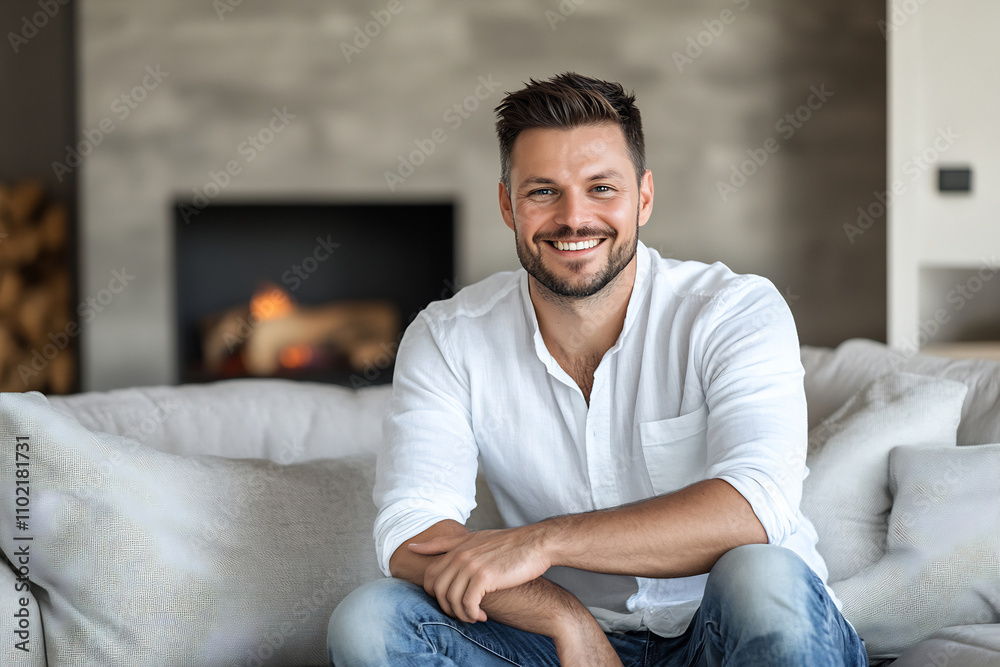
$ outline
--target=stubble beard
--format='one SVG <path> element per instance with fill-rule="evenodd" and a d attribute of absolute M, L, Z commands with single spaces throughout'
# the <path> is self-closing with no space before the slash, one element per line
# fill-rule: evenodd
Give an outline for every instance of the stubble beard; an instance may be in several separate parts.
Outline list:
<path fill-rule="evenodd" d="M 632 240 L 613 250 L 603 267 L 590 279 L 582 283 L 560 278 L 546 266 L 542 258 L 541 244 L 546 242 L 536 238 L 535 243 L 539 250 L 533 253 L 526 248 L 522 243 L 515 224 L 515 244 L 518 257 L 524 269 L 531 276 L 554 297 L 561 301 L 572 301 L 589 298 L 598 293 L 619 276 L 635 256 L 637 251 L 639 223 L 637 214 L 635 231 Z M 575 238 L 583 238 L 606 237 L 604 243 L 614 244 L 618 237 L 616 230 L 581 229 L 574 234 L 552 240 L 571 241 Z M 586 260 L 578 262 L 570 262 L 569 267 L 573 273 L 582 273 Z"/>

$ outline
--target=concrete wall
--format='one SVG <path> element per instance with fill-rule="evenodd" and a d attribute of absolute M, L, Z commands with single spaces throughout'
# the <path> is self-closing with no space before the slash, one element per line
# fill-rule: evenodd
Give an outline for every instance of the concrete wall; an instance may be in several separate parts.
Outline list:
<path fill-rule="evenodd" d="M 115 269 L 135 276 L 87 326 L 84 372 L 88 389 L 174 382 L 169 204 L 175 196 L 191 196 L 231 161 L 240 169 L 218 198 L 455 199 L 459 207 L 458 280 L 461 285 L 518 265 L 511 235 L 496 210 L 497 157 L 491 108 L 525 80 L 570 70 L 620 81 L 638 93 L 657 194 L 654 215 L 641 237 L 666 255 L 707 261 L 722 260 L 738 271 L 765 274 L 787 295 L 805 343 L 832 345 L 855 335 L 885 339 L 885 235 L 880 224 L 852 244 L 843 229 L 885 184 L 885 43 L 877 25 L 885 6 L 876 0 L 684 0 L 627 2 L 604 0 L 412 1 L 388 2 L 296 0 L 285 2 L 82 0 L 80 7 L 82 99 L 81 130 L 109 129 L 81 167 L 84 298 L 108 287 Z M 385 174 L 438 127 L 446 138 L 405 181 L 388 188 Z M 295 116 L 262 151 L 240 151 L 244 141 L 266 128 L 276 108 Z M 447 114 L 457 104 L 468 107 L 466 117 Z"/>

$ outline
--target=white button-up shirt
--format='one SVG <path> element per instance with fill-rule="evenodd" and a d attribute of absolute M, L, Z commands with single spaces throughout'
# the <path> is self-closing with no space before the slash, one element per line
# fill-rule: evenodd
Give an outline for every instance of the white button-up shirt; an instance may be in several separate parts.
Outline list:
<path fill-rule="evenodd" d="M 442 519 L 465 523 L 475 505 L 475 480 L 479 461 L 504 522 L 511 528 L 554 516 L 612 507 L 668 493 L 708 477 L 726 480 L 747 499 L 772 543 L 793 549 L 825 582 L 827 569 L 816 549 L 816 531 L 799 510 L 807 443 L 807 416 L 799 344 L 792 315 L 777 289 L 764 277 L 735 274 L 724 265 L 666 259 L 640 242 L 634 283 L 621 333 L 595 370 L 589 406 L 577 384 L 549 353 L 539 329 L 524 271 L 498 273 L 424 309 L 406 330 L 398 351 L 391 404 L 384 426 L 384 447 L 379 457 L 374 499 L 378 512 L 374 533 L 380 568 L 389 577 L 389 560 L 397 547 Z M 608 632 L 647 628 L 665 637 L 682 634 L 701 601 L 707 575 L 661 579 L 602 574 L 558 567 L 545 574 L 581 599 Z"/>

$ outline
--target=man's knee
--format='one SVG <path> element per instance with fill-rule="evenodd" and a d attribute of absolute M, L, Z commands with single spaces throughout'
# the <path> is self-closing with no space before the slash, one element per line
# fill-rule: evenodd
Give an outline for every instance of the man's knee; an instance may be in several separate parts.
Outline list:
<path fill-rule="evenodd" d="M 729 656 L 738 656 L 754 664 L 834 664 L 828 660 L 840 654 L 854 660 L 860 649 L 859 641 L 839 613 L 821 581 L 797 554 L 786 548 L 770 545 L 745 545 L 729 551 L 720 558 L 709 574 L 702 605 L 705 619 L 711 621 L 719 647 Z"/>
<path fill-rule="evenodd" d="M 761 617 L 762 612 L 787 613 L 793 615 L 806 608 L 808 598 L 815 596 L 821 586 L 803 560 L 791 550 L 773 545 L 753 544 L 732 549 L 720 558 L 710 572 L 706 586 L 706 599 L 713 598 L 735 614 Z"/>
<path fill-rule="evenodd" d="M 330 660 L 336 664 L 387 664 L 389 649 L 400 632 L 404 631 L 406 611 L 426 603 L 426 594 L 418 587 L 400 579 L 386 578 L 364 584 L 344 598 L 334 611 L 328 624 L 328 649 Z"/>

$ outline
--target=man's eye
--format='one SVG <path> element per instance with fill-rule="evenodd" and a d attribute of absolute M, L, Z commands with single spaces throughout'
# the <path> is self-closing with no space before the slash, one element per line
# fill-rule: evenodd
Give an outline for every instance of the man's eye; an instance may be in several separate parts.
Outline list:
<path fill-rule="evenodd" d="M 608 193 L 613 191 L 612 187 L 605 185 L 599 185 L 594 187 L 594 191 L 602 193 Z"/>
<path fill-rule="evenodd" d="M 544 196 L 554 194 L 554 190 L 550 188 L 540 188 L 529 193 L 529 196 L 541 195 Z"/>

